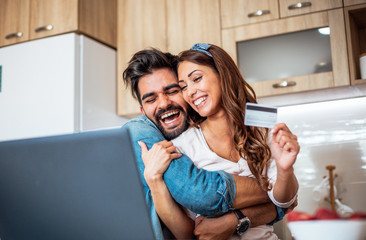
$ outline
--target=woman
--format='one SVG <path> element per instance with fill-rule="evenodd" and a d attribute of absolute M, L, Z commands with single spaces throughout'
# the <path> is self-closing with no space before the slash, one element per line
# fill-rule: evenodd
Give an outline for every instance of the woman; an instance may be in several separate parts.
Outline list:
<path fill-rule="evenodd" d="M 175 146 L 179 151 L 189 156 L 197 167 L 213 171 L 224 170 L 232 174 L 255 177 L 262 188 L 267 191 L 270 198 L 277 206 L 288 207 L 295 201 L 298 188 L 297 180 L 294 174 L 293 168 L 299 148 L 296 136 L 292 134 L 285 124 L 278 124 L 272 130 L 272 138 L 269 142 L 269 130 L 264 128 L 244 126 L 245 104 L 249 102 L 256 103 L 255 93 L 252 89 L 244 80 L 232 59 L 223 49 L 214 45 L 202 44 L 196 44 L 189 50 L 183 52 L 179 55 L 178 76 L 179 83 L 185 100 L 202 118 L 192 120 L 192 127 L 172 141 L 173 145 L 166 141 L 163 146 L 150 152 L 143 152 L 143 159 L 146 165 L 145 174 L 148 184 L 156 171 L 164 172 L 171 158 L 171 154 Z M 250 229 L 239 239 L 253 239 L 258 238 L 277 239 L 271 226 L 261 226 L 256 229 Z M 170 222 L 163 214 L 165 206 L 171 206 L 175 204 L 171 197 L 162 197 L 158 193 L 153 199 L 158 213 L 164 222 Z M 179 209 L 171 214 L 180 216 L 181 221 L 188 223 L 185 230 L 190 231 L 190 224 Z M 165 186 L 161 180 L 157 186 L 150 186 L 152 193 L 157 189 L 161 189 Z M 159 193 L 164 192 L 164 196 L 169 195 L 165 190 Z"/>

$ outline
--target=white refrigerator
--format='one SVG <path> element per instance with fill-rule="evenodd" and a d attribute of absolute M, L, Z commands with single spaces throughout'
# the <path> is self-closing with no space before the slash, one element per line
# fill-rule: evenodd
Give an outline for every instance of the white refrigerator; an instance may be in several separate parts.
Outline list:
<path fill-rule="evenodd" d="M 116 50 L 102 44 L 85 36 L 73 33 L 69 33 L 0 48 L 0 141 L 63 134 L 91 130 L 120 127 L 128 120 L 116 115 L 116 74 Z"/>

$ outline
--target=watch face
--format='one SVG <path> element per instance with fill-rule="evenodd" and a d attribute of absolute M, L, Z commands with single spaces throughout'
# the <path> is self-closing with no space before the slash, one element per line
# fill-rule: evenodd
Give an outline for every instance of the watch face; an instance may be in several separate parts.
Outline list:
<path fill-rule="evenodd" d="M 238 226 L 237 230 L 238 234 L 242 234 L 246 232 L 249 228 L 250 227 L 250 223 L 249 220 L 245 219 L 238 225 Z"/>

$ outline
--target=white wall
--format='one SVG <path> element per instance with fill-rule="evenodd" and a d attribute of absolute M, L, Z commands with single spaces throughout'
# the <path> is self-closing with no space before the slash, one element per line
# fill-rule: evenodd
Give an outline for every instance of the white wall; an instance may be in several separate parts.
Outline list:
<path fill-rule="evenodd" d="M 330 209 L 330 203 L 325 201 L 318 202 L 313 199 L 313 188 L 320 183 L 324 176 L 328 176 L 328 171 L 325 167 L 328 165 L 336 165 L 334 172 L 339 176 L 335 180 L 338 196 L 342 198 L 342 203 L 348 205 L 355 211 L 366 212 L 366 206 L 365 202 L 366 194 L 366 97 L 357 97 L 348 99 L 296 105 L 279 108 L 279 122 L 285 122 L 298 137 L 301 149 L 295 164 L 295 173 L 298 179 L 299 183 L 298 205 L 296 210 L 306 212 L 312 214 L 320 207 L 326 207 Z M 277 225 L 277 232 L 281 235 L 285 224 L 281 223 L 279 228 Z M 282 239 L 291 239 L 284 236 Z"/>
<path fill-rule="evenodd" d="M 312 213 L 320 206 L 330 206 L 329 203 L 321 203 L 314 201 L 312 192 L 313 188 L 320 183 L 323 178 L 329 172 L 324 168 L 328 165 L 336 165 L 335 173 L 339 174 L 335 181 L 336 186 L 343 203 L 348 205 L 356 211 L 362 211 L 366 212 L 366 206 L 365 202 L 366 194 L 366 97 L 362 97 L 343 100 L 331 101 L 299 105 L 279 108 L 279 122 L 286 122 L 291 129 L 298 137 L 301 148 L 295 167 L 295 173 L 299 181 L 300 186 L 299 193 L 299 204 L 297 209 L 305 212 Z"/>

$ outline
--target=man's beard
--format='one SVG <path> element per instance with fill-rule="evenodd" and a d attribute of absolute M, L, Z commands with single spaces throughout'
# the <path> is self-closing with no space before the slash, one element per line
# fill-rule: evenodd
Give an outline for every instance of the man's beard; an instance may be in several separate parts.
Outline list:
<path fill-rule="evenodd" d="M 154 115 L 155 121 L 153 121 L 157 127 L 161 132 L 168 141 L 177 137 L 186 130 L 189 126 L 187 119 L 187 115 L 183 108 L 181 106 L 177 105 L 172 105 L 174 106 L 171 106 L 166 109 L 162 109 L 160 110 Z M 182 126 L 178 127 L 171 131 L 167 132 L 162 125 L 160 121 L 160 116 L 165 112 L 174 110 L 176 109 L 180 110 L 180 114 L 183 114 L 183 122 Z"/>

